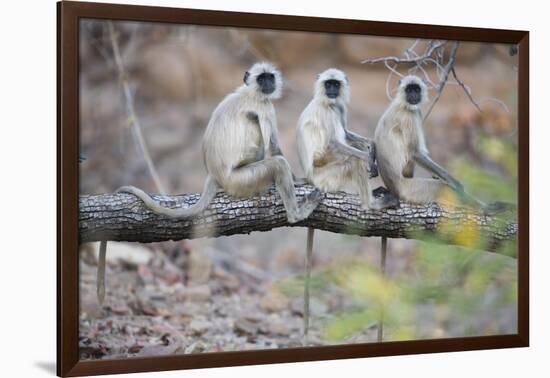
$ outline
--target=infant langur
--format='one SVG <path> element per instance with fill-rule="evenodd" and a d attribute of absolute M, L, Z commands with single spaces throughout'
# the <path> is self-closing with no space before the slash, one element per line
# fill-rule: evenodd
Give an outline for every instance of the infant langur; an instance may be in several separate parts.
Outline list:
<path fill-rule="evenodd" d="M 396 96 L 379 121 L 375 131 L 376 155 L 379 173 L 387 189 L 402 200 L 414 203 L 426 203 L 436 201 L 445 189 L 452 188 L 462 202 L 476 206 L 485 206 L 484 204 L 466 193 L 461 183 L 450 175 L 447 171 L 431 159 L 429 155 L 422 126 L 423 122 L 421 107 L 428 99 L 426 85 L 421 79 L 412 75 L 401 78 Z M 414 171 L 416 163 L 433 174 L 436 178 L 422 178 L 414 177 Z"/>
<path fill-rule="evenodd" d="M 173 209 L 164 207 L 156 202 L 146 193 L 140 189 L 132 186 L 121 187 L 118 191 L 134 194 L 142 200 L 149 209 L 156 213 L 172 218 L 190 218 L 204 211 L 220 189 L 235 197 L 245 197 L 261 193 L 274 184 L 282 199 L 289 223 L 295 223 L 307 218 L 319 203 L 322 194 L 317 190 L 311 192 L 300 205 L 297 201 L 291 169 L 287 161 L 282 155 L 279 145 L 275 110 L 272 101 L 281 97 L 282 88 L 282 75 L 271 63 L 263 62 L 254 64 L 244 75 L 244 84 L 225 97 L 212 114 L 203 138 L 203 156 L 208 174 L 200 200 L 190 207 Z M 98 287 L 98 295 L 101 302 L 104 295 L 104 288 Z"/>
<path fill-rule="evenodd" d="M 306 180 L 317 188 L 329 192 L 343 190 L 350 184 L 358 189 L 363 207 L 377 210 L 397 205 L 395 197 L 385 196 L 377 199 L 372 195 L 369 182 L 369 178 L 376 175 L 374 163 L 375 149 L 372 140 L 363 137 L 352 132 L 347 129 L 347 108 L 350 98 L 349 82 L 343 71 L 332 68 L 321 73 L 314 87 L 314 97 L 299 117 L 297 132 L 297 146 L 301 164 L 306 176 Z M 311 256 L 314 232 L 311 227 L 308 231 L 306 266 L 306 281 L 304 297 L 304 332 L 307 336 L 309 321 L 309 277 L 311 266 Z"/>

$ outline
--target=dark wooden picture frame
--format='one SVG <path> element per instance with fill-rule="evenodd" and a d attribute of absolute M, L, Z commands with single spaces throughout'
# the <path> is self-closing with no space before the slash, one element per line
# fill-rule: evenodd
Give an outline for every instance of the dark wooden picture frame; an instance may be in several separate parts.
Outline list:
<path fill-rule="evenodd" d="M 243 365 L 411 354 L 529 346 L 529 88 L 529 32 L 502 30 L 319 18 L 151 7 L 63 1 L 57 4 L 58 27 L 57 76 L 57 157 L 58 179 L 57 203 L 57 375 L 62 376 L 74 376 Z M 167 356 L 150 358 L 134 358 L 121 360 L 79 361 L 79 267 L 78 263 L 79 237 L 78 205 L 79 171 L 78 161 L 79 151 L 79 22 L 80 18 L 88 18 L 239 27 L 355 34 L 395 37 L 426 38 L 467 41 L 517 44 L 519 48 L 518 99 L 519 150 L 518 195 L 518 334 L 410 341 L 386 342 L 379 344 L 359 344 L 252 351 Z"/>

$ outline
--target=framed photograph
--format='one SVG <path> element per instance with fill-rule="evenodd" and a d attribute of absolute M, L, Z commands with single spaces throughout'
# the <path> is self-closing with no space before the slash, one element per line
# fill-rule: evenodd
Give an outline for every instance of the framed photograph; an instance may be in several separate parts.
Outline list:
<path fill-rule="evenodd" d="M 57 375 L 72 376 L 471 350 L 529 346 L 529 196 L 529 33 L 517 31 L 166 8 L 62 1 L 58 3 L 58 278 Z"/>

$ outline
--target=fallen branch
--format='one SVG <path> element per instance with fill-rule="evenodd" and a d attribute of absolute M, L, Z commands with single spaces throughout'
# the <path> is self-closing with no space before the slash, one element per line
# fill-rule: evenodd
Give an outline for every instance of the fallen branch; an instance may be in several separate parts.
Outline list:
<path fill-rule="evenodd" d="M 450 244 L 459 244 L 465 231 L 486 242 L 485 249 L 496 252 L 503 241 L 515 240 L 517 232 L 517 222 L 509 217 L 498 217 L 481 213 L 475 210 L 461 207 L 443 207 L 435 203 L 424 205 L 401 204 L 400 208 L 381 211 L 362 211 L 358 197 L 344 192 L 326 193 L 322 202 L 308 219 L 292 225 L 288 224 L 282 202 L 275 190 L 271 189 L 263 195 L 238 200 L 220 192 L 204 213 L 191 220 L 175 220 L 156 215 L 144 207 L 142 202 L 131 194 L 122 193 L 93 195 L 81 195 L 79 201 L 79 223 L 80 239 L 81 243 L 104 240 L 113 241 L 152 242 L 245 234 L 255 231 L 268 231 L 275 228 L 292 226 L 309 227 L 332 232 L 370 237 L 406 238 L 421 239 L 433 237 L 435 232 Z M 154 199 L 169 207 L 190 206 L 198 200 L 199 194 L 174 195 L 153 195 Z M 299 199 L 313 189 L 307 185 L 296 186 Z"/>

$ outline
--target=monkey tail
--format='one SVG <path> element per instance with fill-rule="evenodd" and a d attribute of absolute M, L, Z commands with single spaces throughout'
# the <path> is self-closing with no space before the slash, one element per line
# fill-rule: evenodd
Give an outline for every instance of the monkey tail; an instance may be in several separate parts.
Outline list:
<path fill-rule="evenodd" d="M 382 235 L 381 240 L 381 244 L 380 267 L 380 271 L 383 277 L 384 275 L 385 277 L 386 269 L 387 246 L 387 237 Z M 382 307 L 381 316 L 379 322 L 377 336 L 377 341 L 382 343 L 383 339 L 384 319 L 384 310 Z"/>
<path fill-rule="evenodd" d="M 381 240 L 381 257 L 380 266 L 381 274 L 385 276 L 386 265 L 387 251 L 387 237 L 382 235 Z"/>
<path fill-rule="evenodd" d="M 149 195 L 139 188 L 132 186 L 123 186 L 116 191 L 133 194 L 143 201 L 148 208 L 158 214 L 164 215 L 173 218 L 190 218 L 204 211 L 214 198 L 217 192 L 218 186 L 215 180 L 209 175 L 205 181 L 203 191 L 198 202 L 191 207 L 180 209 L 171 209 L 162 206 L 153 200 Z M 98 301 L 101 306 L 105 297 L 105 271 L 106 259 L 107 241 L 101 241 L 100 244 L 96 287 Z"/>
<path fill-rule="evenodd" d="M 99 257 L 98 261 L 97 278 L 96 285 L 97 283 L 97 296 L 99 304 L 102 305 L 104 300 L 105 294 L 105 275 L 106 259 L 107 241 L 104 240 L 100 242 Z"/>
<path fill-rule="evenodd" d="M 207 175 L 201 196 L 198 202 L 191 206 L 186 208 L 171 209 L 161 205 L 151 198 L 149 194 L 138 188 L 133 186 L 123 186 L 116 191 L 119 192 L 130 193 L 141 199 L 148 208 L 157 214 L 164 215 L 168 217 L 177 219 L 184 218 L 191 218 L 204 211 L 214 198 L 216 196 L 218 185 L 214 179 L 209 175 Z"/>
<path fill-rule="evenodd" d="M 312 263 L 312 256 L 314 236 L 314 228 L 308 227 L 307 237 L 306 256 L 305 266 L 306 270 L 305 274 L 304 297 L 304 336 L 307 344 L 307 339 L 309 328 L 309 322 L 310 310 L 309 306 L 310 292 L 310 279 Z"/>

